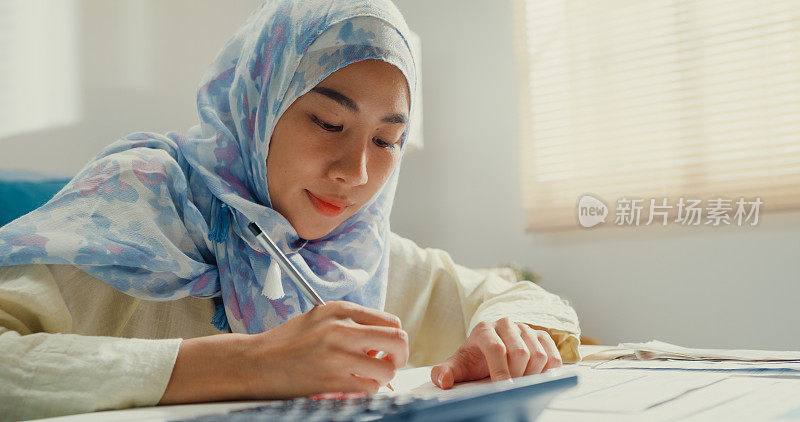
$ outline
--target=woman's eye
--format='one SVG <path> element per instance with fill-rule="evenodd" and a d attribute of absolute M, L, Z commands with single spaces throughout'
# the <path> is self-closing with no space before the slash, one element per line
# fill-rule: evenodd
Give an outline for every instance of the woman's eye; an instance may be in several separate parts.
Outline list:
<path fill-rule="evenodd" d="M 392 143 L 388 143 L 384 141 L 379 138 L 373 138 L 373 142 L 378 146 L 382 148 L 394 148 L 396 144 Z"/>
<path fill-rule="evenodd" d="M 344 129 L 342 125 L 333 125 L 323 121 L 316 116 L 311 114 L 311 120 L 323 129 L 329 132 L 340 132 Z M 372 141 L 378 146 L 385 149 L 395 148 L 397 144 L 383 141 L 382 139 L 375 137 Z"/>
<path fill-rule="evenodd" d="M 340 132 L 343 128 L 343 126 L 339 125 L 333 125 L 325 122 L 321 120 L 317 117 L 316 116 L 312 116 L 312 121 L 318 125 L 325 130 L 331 132 Z"/>

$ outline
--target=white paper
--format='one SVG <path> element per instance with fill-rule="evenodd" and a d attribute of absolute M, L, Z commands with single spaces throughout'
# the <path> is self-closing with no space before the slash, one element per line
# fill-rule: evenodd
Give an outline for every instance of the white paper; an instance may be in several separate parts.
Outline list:
<path fill-rule="evenodd" d="M 753 389 L 745 395 L 729 401 L 722 406 L 715 406 L 685 419 L 691 421 L 730 420 L 800 420 L 800 382 L 796 380 L 778 379 L 760 377 L 758 378 L 750 378 L 747 382 L 754 383 L 758 388 Z"/>
<path fill-rule="evenodd" d="M 386 386 L 379 389 L 378 394 L 389 395 L 393 395 L 410 394 L 417 397 L 428 398 L 437 398 L 444 399 L 454 397 L 464 393 L 466 386 L 491 382 L 490 378 L 468 382 L 456 383 L 451 389 L 443 390 L 431 382 L 430 374 L 433 366 L 405 369 L 397 372 L 395 378 L 390 382 L 395 391 L 391 391 Z"/>
<path fill-rule="evenodd" d="M 769 383 L 755 381 L 742 377 L 731 377 L 702 388 L 691 391 L 679 398 L 653 407 L 641 414 L 642 420 L 653 421 L 681 420 L 719 406 L 723 406 L 748 394 L 759 389 Z"/>
<path fill-rule="evenodd" d="M 755 383 L 743 377 L 731 377 L 704 387 L 690 391 L 675 399 L 651 407 L 643 412 L 631 414 L 609 413 L 590 413 L 578 411 L 557 410 L 549 408 L 543 412 L 536 422 L 571 422 L 577 420 L 583 421 L 604 422 L 648 421 L 652 422 L 681 420 L 719 406 L 724 406 L 729 402 L 760 388 L 763 384 Z"/>
<path fill-rule="evenodd" d="M 615 359 L 635 359 L 635 353 L 633 349 L 626 349 L 615 347 L 604 347 L 602 348 L 596 347 L 588 350 L 581 350 L 581 361 L 577 363 L 578 365 L 589 366 L 595 365 L 597 361 L 603 361 Z M 584 348 L 584 345 L 579 347 Z"/>
<path fill-rule="evenodd" d="M 432 387 L 436 387 L 430 381 L 430 373 L 433 366 L 404 369 L 402 369 L 396 372 L 395 376 L 390 383 L 394 389 L 394 391 L 392 391 L 386 387 L 381 387 L 378 392 L 380 394 L 386 394 L 390 395 L 395 394 L 401 394 L 408 393 L 429 383 Z"/>
<path fill-rule="evenodd" d="M 444 390 L 432 383 L 430 375 L 433 365 L 424 367 L 404 369 L 397 372 L 391 382 L 394 392 L 385 387 L 381 387 L 377 393 L 381 395 L 409 395 L 422 398 L 436 398 L 444 400 L 461 396 L 476 394 L 476 389 L 487 388 L 491 389 L 495 387 L 484 385 L 492 383 L 490 378 L 465 382 L 455 383 L 452 388 Z M 562 367 L 551 369 L 540 375 L 532 375 L 528 377 L 542 377 L 546 378 L 550 375 L 557 376 L 563 373 L 574 374 L 574 364 Z M 497 387 L 505 387 L 500 380 Z"/>
<path fill-rule="evenodd" d="M 776 352 L 753 350 L 715 350 L 687 349 L 661 342 L 627 343 L 614 347 L 595 347 L 581 354 L 587 359 L 579 366 L 579 388 L 567 391 L 555 399 L 537 420 L 543 422 L 580 421 L 632 421 L 703 420 L 752 420 L 787 419 L 800 420 L 800 363 L 794 360 L 796 352 Z M 674 359 L 636 360 L 636 348 L 670 356 L 680 356 Z M 706 375 L 716 376 L 716 380 L 699 378 Z"/>
<path fill-rule="evenodd" d="M 687 370 L 728 371 L 748 371 L 773 374 L 785 374 L 789 375 L 794 374 L 800 376 L 800 363 L 792 362 L 734 361 L 710 361 L 680 360 L 632 360 L 619 359 L 597 363 L 592 366 L 595 369 L 664 369 Z"/>
<path fill-rule="evenodd" d="M 800 351 L 778 351 L 756 350 L 710 349 L 691 349 L 655 340 L 644 343 L 623 343 L 619 345 L 620 348 L 633 349 L 637 352 L 637 357 L 641 359 L 675 358 L 694 359 L 707 359 L 753 361 L 793 361 L 800 362 Z"/>
<path fill-rule="evenodd" d="M 638 413 L 658 404 L 672 400 L 694 389 L 701 388 L 727 378 L 726 374 L 698 372 L 697 373 L 636 370 L 599 371 L 586 367 L 578 367 L 579 383 L 577 387 L 566 391 L 554 399 L 547 409 L 564 410 L 576 410 L 586 412 Z"/>

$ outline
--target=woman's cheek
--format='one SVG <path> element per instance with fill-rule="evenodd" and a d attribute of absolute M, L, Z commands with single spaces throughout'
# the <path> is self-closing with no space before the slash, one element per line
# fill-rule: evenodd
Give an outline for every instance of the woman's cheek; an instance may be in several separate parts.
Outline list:
<path fill-rule="evenodd" d="M 399 159 L 399 154 L 392 152 L 391 156 L 387 157 L 381 165 L 379 172 L 380 185 L 382 186 L 386 181 L 393 171 Z"/>

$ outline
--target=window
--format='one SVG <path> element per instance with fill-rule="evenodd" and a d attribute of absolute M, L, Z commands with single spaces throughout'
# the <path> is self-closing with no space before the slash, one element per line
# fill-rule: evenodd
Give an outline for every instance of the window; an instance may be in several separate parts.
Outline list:
<path fill-rule="evenodd" d="M 528 232 L 578 228 L 576 208 L 579 197 L 588 193 L 604 200 L 610 209 L 621 198 L 668 198 L 673 205 L 680 197 L 745 199 L 761 198 L 761 212 L 800 209 L 800 8 L 795 1 L 718 0 L 714 1 L 662 1 L 516 0 L 516 27 L 521 75 L 521 188 Z"/>
<path fill-rule="evenodd" d="M 70 0 L 2 0 L 0 4 L 0 139 L 11 135 L 52 126 L 69 124 L 78 120 L 80 114 L 76 40 L 77 36 L 75 2 Z"/>

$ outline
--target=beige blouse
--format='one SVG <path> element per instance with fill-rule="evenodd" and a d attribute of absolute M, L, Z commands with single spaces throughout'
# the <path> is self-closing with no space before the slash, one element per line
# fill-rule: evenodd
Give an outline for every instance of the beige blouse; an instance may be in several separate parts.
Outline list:
<path fill-rule="evenodd" d="M 75 267 L 67 265 L 24 265 L 0 269 L 0 420 L 17 420 L 140 406 L 153 406 L 159 402 L 169 380 L 181 339 L 221 333 L 210 322 L 215 310 L 213 300 L 190 297 L 175 301 L 159 302 L 138 299 L 120 292 Z M 547 329 L 556 342 L 565 363 L 577 361 L 580 330 L 576 313 L 567 302 L 529 281 L 512 282 L 493 274 L 481 273 L 456 264 L 444 250 L 421 248 L 412 241 L 392 233 L 387 297 L 385 311 L 397 315 L 409 336 L 410 350 L 409 367 L 439 364 L 461 346 L 475 325 L 507 316 L 516 321 Z"/>

